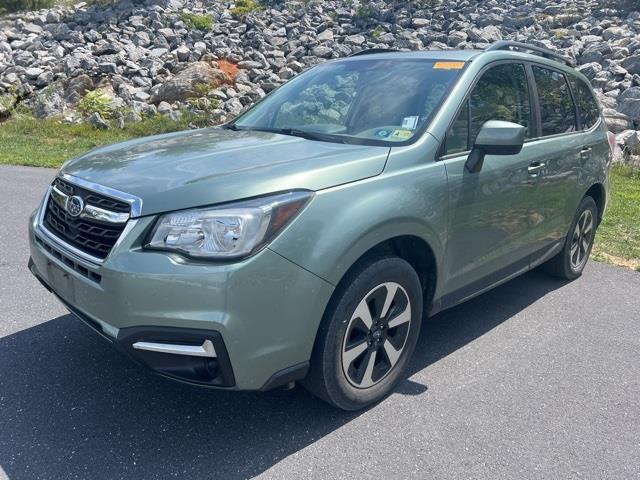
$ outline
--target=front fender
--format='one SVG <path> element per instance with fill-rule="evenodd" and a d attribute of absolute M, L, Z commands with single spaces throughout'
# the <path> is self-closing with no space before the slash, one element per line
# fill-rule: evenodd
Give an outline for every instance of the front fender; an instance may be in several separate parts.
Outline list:
<path fill-rule="evenodd" d="M 446 212 L 447 208 L 446 171 L 441 163 L 430 162 L 412 168 L 383 174 L 373 178 L 320 191 L 303 212 L 269 247 L 276 252 L 336 286 L 349 268 L 366 252 L 380 243 L 395 237 L 409 235 L 419 237 L 428 243 L 432 249 L 438 265 L 443 257 L 443 248 L 446 231 Z"/>

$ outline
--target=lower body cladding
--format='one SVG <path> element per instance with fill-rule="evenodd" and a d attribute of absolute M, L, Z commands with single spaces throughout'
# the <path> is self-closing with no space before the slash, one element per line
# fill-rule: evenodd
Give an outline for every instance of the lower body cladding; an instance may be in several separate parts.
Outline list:
<path fill-rule="evenodd" d="M 189 261 L 160 252 L 144 251 L 124 242 L 99 266 L 90 264 L 64 250 L 62 246 L 38 232 L 32 223 L 30 230 L 31 256 L 29 268 L 45 287 L 56 295 L 75 315 L 137 360 L 163 376 L 197 385 L 248 390 L 266 390 L 300 379 L 306 374 L 318 327 L 333 290 L 332 285 L 268 249 L 263 250 L 251 258 L 235 263 L 218 264 Z M 133 230 L 145 230 L 144 221 Z"/>

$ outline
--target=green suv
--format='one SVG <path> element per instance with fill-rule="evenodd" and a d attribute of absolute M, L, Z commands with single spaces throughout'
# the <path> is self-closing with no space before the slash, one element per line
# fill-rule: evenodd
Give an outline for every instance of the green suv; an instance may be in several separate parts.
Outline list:
<path fill-rule="evenodd" d="M 611 144 L 596 100 L 587 79 L 550 51 L 512 42 L 498 42 L 484 51 L 366 52 L 316 66 L 285 84 L 229 124 L 219 127 L 148 137 L 97 149 L 64 164 L 30 221 L 31 272 L 79 318 L 138 361 L 166 377 L 207 387 L 261 390 L 293 385 L 297 380 L 317 396 L 342 409 L 358 409 L 384 398 L 402 378 L 417 342 L 422 318 L 460 303 L 537 266 L 570 280 L 579 276 L 585 266 L 607 199 Z"/>

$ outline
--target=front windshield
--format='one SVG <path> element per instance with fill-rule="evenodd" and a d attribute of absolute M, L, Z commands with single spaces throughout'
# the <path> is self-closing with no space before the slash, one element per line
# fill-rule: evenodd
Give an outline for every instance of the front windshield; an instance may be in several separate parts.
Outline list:
<path fill-rule="evenodd" d="M 317 135 L 317 139 L 347 143 L 381 144 L 386 145 L 409 141 L 425 127 L 443 98 L 451 88 L 459 75 L 465 63 L 418 59 L 399 59 L 361 59 L 323 64 L 311 69 L 284 85 L 237 119 L 233 124 L 233 128 L 273 131 L 288 134 Z"/>

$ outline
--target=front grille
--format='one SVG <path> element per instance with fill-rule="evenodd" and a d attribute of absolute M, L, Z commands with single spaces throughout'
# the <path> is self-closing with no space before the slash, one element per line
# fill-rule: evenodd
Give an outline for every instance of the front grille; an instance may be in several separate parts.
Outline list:
<path fill-rule="evenodd" d="M 68 244 L 96 258 L 105 259 L 117 241 L 125 227 L 125 223 L 114 224 L 86 218 L 71 216 L 50 197 L 48 201 L 43 221 L 45 227 L 52 233 Z M 131 210 L 128 203 L 93 192 L 56 177 L 53 185 L 68 196 L 76 195 L 82 197 L 86 205 L 93 205 L 114 212 L 127 213 Z"/>

